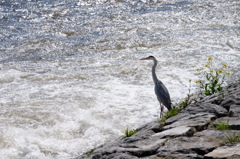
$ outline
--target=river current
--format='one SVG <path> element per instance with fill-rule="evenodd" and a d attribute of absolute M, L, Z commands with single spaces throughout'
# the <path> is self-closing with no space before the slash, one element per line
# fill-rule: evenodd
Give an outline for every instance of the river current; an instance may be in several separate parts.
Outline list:
<path fill-rule="evenodd" d="M 6 159 L 58 159 L 73 158 L 88 150 L 106 142 L 121 137 L 126 129 L 134 129 L 148 122 L 159 119 L 159 104 L 154 93 L 154 86 L 151 75 L 152 61 L 142 61 L 138 59 L 152 55 L 158 58 L 157 75 L 168 88 L 173 103 L 177 103 L 187 96 L 189 85 L 189 80 L 193 80 L 192 89 L 197 88 L 195 82 L 201 75 L 195 70 L 206 65 L 207 57 L 213 57 L 213 62 L 217 65 L 227 64 L 231 75 L 227 81 L 231 82 L 240 77 L 240 0 L 108 0 L 0 0 L 0 157 Z"/>

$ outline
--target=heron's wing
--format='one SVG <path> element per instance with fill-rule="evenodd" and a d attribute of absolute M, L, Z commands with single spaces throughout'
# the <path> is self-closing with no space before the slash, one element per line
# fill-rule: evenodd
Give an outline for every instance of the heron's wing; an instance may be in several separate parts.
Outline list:
<path fill-rule="evenodd" d="M 165 98 L 170 98 L 169 92 L 168 91 L 164 84 L 160 81 L 156 82 L 155 86 L 157 90 L 156 91 L 158 92 L 155 92 L 159 94 L 157 95 L 163 96 Z"/>
<path fill-rule="evenodd" d="M 160 102 L 169 109 L 171 109 L 171 105 L 170 96 L 168 91 L 164 84 L 160 81 L 157 81 L 155 84 L 155 92 L 159 101 Z"/>

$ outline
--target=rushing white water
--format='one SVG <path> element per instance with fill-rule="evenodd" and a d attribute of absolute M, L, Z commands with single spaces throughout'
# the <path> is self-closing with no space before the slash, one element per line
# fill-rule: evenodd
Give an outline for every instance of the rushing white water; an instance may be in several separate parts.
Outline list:
<path fill-rule="evenodd" d="M 132 0 L 83 0 L 57 1 L 47 0 L 43 1 L 29 0 L 1 0 L 0 5 L 0 53 L 0 110 L 0 156 L 5 159 L 20 158 L 28 159 L 57 158 L 74 158 L 82 153 L 103 143 L 120 137 L 127 128 L 134 129 L 145 123 L 159 118 L 159 105 L 153 90 L 153 83 L 151 77 L 152 61 L 139 61 L 138 58 L 154 55 L 158 60 L 157 74 L 169 90 L 173 103 L 180 101 L 186 96 L 190 79 L 197 80 L 199 75 L 195 69 L 203 66 L 210 55 L 218 65 L 227 63 L 232 74 L 230 81 L 239 78 L 240 58 L 240 2 L 236 0 L 189 0 L 184 1 Z"/>

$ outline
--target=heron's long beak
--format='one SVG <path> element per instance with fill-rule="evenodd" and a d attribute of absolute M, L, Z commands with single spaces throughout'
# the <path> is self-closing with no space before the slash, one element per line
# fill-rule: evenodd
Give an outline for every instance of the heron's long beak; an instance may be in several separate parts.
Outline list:
<path fill-rule="evenodd" d="M 148 60 L 148 58 L 140 58 L 142 59 L 138 59 L 141 60 Z"/>

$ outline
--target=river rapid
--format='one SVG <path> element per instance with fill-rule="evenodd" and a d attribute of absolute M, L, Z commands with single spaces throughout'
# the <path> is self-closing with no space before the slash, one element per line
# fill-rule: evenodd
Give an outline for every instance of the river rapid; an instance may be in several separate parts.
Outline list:
<path fill-rule="evenodd" d="M 60 159 L 73 158 L 88 150 L 106 142 L 121 137 L 126 129 L 134 129 L 148 122 L 159 119 L 159 104 L 154 93 L 154 86 L 151 75 L 152 61 L 142 61 L 138 59 L 152 55 L 158 58 L 157 75 L 168 88 L 173 103 L 177 103 L 187 96 L 189 85 L 189 80 L 193 80 L 192 89 L 197 88 L 194 82 L 202 75 L 195 70 L 207 64 L 207 57 L 213 57 L 214 63 L 219 66 L 226 63 L 231 74 L 227 81 L 230 82 L 240 78 L 240 4 L 239 0 L 138 0 L 7 0 L 0 0 L 0 156 L 4 159 Z"/>

